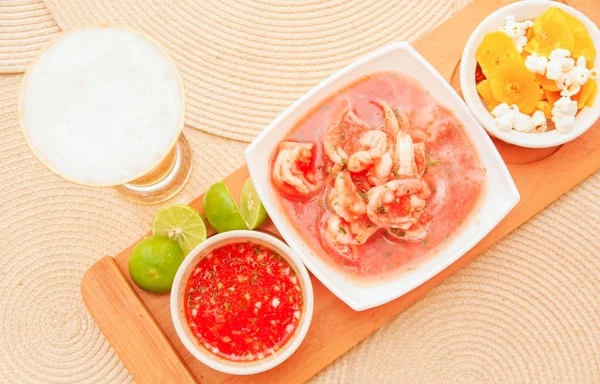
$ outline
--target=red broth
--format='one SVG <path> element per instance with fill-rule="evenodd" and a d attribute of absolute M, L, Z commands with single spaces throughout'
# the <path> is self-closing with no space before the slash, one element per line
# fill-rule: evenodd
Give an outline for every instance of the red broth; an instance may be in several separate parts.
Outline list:
<path fill-rule="evenodd" d="M 289 341 L 298 326 L 303 306 L 303 297 L 298 277 L 293 269 L 281 256 L 271 249 L 251 242 L 244 242 L 226 245 L 215 250 L 201 259 L 193 271 L 186 285 L 185 292 L 185 317 L 192 333 L 201 345 L 214 354 L 232 361 L 253 361 L 265 358 L 275 353 Z"/>
<path fill-rule="evenodd" d="M 481 166 L 477 155 L 460 123 L 452 113 L 438 103 L 437 99 L 413 79 L 400 73 L 381 73 L 363 78 L 337 93 L 310 112 L 295 126 L 285 140 L 314 144 L 312 164 L 315 176 L 324 186 L 316 195 L 306 197 L 290 195 L 289 190 L 281 190 L 278 199 L 283 212 L 306 243 L 323 259 L 350 275 L 362 279 L 386 277 L 413 267 L 443 247 L 470 219 L 477 207 L 486 185 L 485 169 Z M 384 100 L 391 106 L 398 118 L 401 130 L 409 134 L 415 143 L 422 141 L 425 145 L 426 172 L 421 178 L 429 184 L 432 193 L 422 215 L 431 219 L 427 237 L 419 242 L 390 242 L 380 230 L 364 244 L 354 246 L 357 257 L 353 260 L 342 257 L 325 242 L 322 235 L 323 219 L 328 210 L 326 196 L 334 184 L 334 175 L 330 175 L 332 163 L 323 150 L 323 138 L 328 128 L 339 120 L 340 111 L 346 103 L 350 103 L 356 115 L 372 128 L 383 127 L 385 123 L 382 109 L 369 102 L 376 98 Z M 345 133 L 344 140 L 351 145 L 359 140 L 351 130 Z M 353 180 L 359 189 L 364 178 L 363 174 L 353 174 Z M 278 155 L 276 150 L 271 161 Z"/>

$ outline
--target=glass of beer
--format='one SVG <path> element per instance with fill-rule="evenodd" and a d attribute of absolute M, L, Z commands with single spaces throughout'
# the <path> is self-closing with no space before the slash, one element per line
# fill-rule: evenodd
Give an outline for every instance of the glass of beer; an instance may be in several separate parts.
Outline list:
<path fill-rule="evenodd" d="M 19 94 L 19 115 L 21 128 L 28 144 L 33 152 L 43 164 L 56 174 L 74 183 L 96 187 L 114 187 L 128 199 L 137 203 L 148 204 L 164 201 L 179 192 L 189 177 L 192 163 L 190 147 L 182 133 L 185 107 L 184 90 L 180 75 L 172 59 L 156 41 L 142 33 L 121 27 L 94 26 L 75 30 L 62 34 L 49 43 L 36 57 L 25 73 Z"/>

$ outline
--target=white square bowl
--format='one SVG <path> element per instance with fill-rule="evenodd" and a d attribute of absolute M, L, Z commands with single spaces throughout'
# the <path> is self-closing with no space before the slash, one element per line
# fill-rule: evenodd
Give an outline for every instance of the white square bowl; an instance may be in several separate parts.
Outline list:
<path fill-rule="evenodd" d="M 249 146 L 246 151 L 247 164 L 256 190 L 269 215 L 285 240 L 297 252 L 308 269 L 332 292 L 353 309 L 359 311 L 381 305 L 401 296 L 427 281 L 459 258 L 475 245 L 498 224 L 519 201 L 520 196 L 507 168 L 488 135 L 471 114 L 461 98 L 431 65 L 407 43 L 399 42 L 380 49 L 358 60 L 329 77 L 295 102 L 276 118 Z M 418 81 L 437 98 L 442 105 L 451 110 L 463 126 L 486 171 L 487 183 L 479 208 L 470 224 L 448 244 L 434 255 L 426 259 L 413 270 L 376 284 L 358 283 L 326 263 L 298 233 L 280 206 L 278 194 L 270 180 L 271 159 L 279 143 L 287 137 L 299 120 L 330 96 L 363 76 L 390 71 L 408 74 Z"/>

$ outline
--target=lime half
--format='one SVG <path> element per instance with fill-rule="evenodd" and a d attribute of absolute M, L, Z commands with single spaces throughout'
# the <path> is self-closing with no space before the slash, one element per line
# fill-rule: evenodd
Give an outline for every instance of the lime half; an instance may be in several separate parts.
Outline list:
<path fill-rule="evenodd" d="M 246 224 L 249 229 L 254 229 L 259 227 L 264 222 L 267 217 L 267 213 L 253 185 L 251 178 L 248 178 L 242 188 L 240 202 L 240 213 Z"/>
<path fill-rule="evenodd" d="M 130 256 L 129 263 L 129 272 L 131 277 L 138 287 L 146 291 L 157 293 L 165 293 L 170 291 L 177 271 L 184 259 L 184 255 L 182 249 L 175 241 L 165 237 L 153 236 L 142 240 L 135 246 Z"/>
<path fill-rule="evenodd" d="M 153 219 L 152 226 L 152 232 L 154 236 L 160 236 L 167 237 L 177 242 L 186 256 L 190 251 L 207 238 L 207 229 L 204 220 L 198 211 L 188 205 L 178 204 L 163 207 L 157 211 Z"/>
<path fill-rule="evenodd" d="M 219 182 L 210 187 L 203 197 L 203 209 L 209 224 L 215 231 L 220 233 L 233 230 L 248 229 L 233 198 L 224 182 Z"/>

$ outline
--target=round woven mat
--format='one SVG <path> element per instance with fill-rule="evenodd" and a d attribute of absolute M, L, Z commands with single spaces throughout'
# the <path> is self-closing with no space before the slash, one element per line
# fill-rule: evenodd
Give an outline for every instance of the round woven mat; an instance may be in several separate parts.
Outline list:
<path fill-rule="evenodd" d="M 40 47 L 54 36 L 60 29 L 41 0 L 1 0 L 0 5 L 0 73 L 10 73 L 23 72 L 30 61 Z"/>
<path fill-rule="evenodd" d="M 405 0 L 382 1 L 372 0 L 304 0 L 300 1 L 270 0 L 233 0 L 229 1 L 167 0 L 144 1 L 138 0 L 43 0 L 63 31 L 77 26 L 101 22 L 130 25 L 145 31 L 163 43 L 178 64 L 183 76 L 187 97 L 186 123 L 191 126 L 221 136 L 249 142 L 286 107 L 321 80 L 360 56 L 398 39 L 413 40 L 452 14 L 465 0 L 429 0 L 425 1 Z"/>
<path fill-rule="evenodd" d="M 317 375 L 311 383 L 510 383 L 533 382 L 556 383 L 600 383 L 600 204 L 600 173 L 596 173 L 395 319 Z M 117 0 L 97 2 L 64 0 L 45 0 L 62 29 L 99 20 L 127 23 L 148 31 L 165 43 L 183 70 L 190 100 L 190 123 L 206 131 L 245 140 L 251 138 L 294 98 L 355 57 L 399 37 L 413 40 L 464 4 L 458 1 L 280 1 L 226 1 L 214 2 Z M 103 255 L 114 255 L 148 230 L 152 215 L 158 207 L 132 205 L 110 189 L 89 189 L 65 182 L 48 171 L 31 154 L 18 128 L 16 101 L 21 75 L 0 75 L 0 242 L 2 249 L 0 268 L 0 383 L 133 383 L 130 377 L 86 311 L 79 294 L 79 284 L 84 271 Z M 243 163 L 244 144 L 187 127 L 185 131 L 195 154 L 192 178 L 174 202 L 187 202 Z"/>

